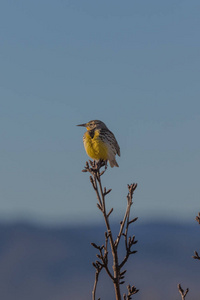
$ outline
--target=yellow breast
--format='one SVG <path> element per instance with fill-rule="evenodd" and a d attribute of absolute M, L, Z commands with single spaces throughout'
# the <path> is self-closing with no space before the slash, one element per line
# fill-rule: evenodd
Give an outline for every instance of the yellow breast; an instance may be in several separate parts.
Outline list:
<path fill-rule="evenodd" d="M 108 148 L 106 144 L 99 138 L 99 131 L 97 130 L 96 129 L 93 137 L 90 136 L 89 132 L 86 132 L 84 135 L 84 145 L 87 155 L 93 159 L 97 160 L 101 159 L 103 160 L 107 160 L 108 158 Z"/>

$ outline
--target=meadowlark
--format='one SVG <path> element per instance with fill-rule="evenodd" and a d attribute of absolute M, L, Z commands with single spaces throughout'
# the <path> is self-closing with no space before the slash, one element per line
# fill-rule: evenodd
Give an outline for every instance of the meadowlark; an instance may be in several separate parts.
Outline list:
<path fill-rule="evenodd" d="M 116 153 L 119 157 L 120 155 L 120 148 L 116 139 L 114 135 L 107 127 L 102 121 L 96 120 L 92 120 L 87 123 L 78 125 L 76 126 L 81 126 L 86 127 L 87 131 L 84 133 L 83 137 L 83 141 L 84 145 L 87 155 L 93 159 L 99 161 L 97 160 L 109 161 L 111 167 L 115 167 L 113 166 L 119 167 L 117 162 L 115 158 Z"/>

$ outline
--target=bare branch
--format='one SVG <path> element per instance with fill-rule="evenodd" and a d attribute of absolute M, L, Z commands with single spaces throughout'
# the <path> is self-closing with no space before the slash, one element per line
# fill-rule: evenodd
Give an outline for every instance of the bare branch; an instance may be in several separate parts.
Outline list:
<path fill-rule="evenodd" d="M 138 217 L 135 218 L 130 221 L 129 220 L 129 225 L 134 222 L 138 220 Z"/>
<path fill-rule="evenodd" d="M 200 225 L 200 213 L 199 211 L 198 216 L 197 215 L 195 219 Z"/>
<path fill-rule="evenodd" d="M 108 218 L 113 211 L 113 208 L 112 207 L 107 215 Z"/>
<path fill-rule="evenodd" d="M 132 185 L 128 185 L 129 192 L 127 196 L 127 207 L 124 217 L 123 221 L 121 223 L 120 230 L 117 238 L 115 242 L 115 246 L 117 247 L 119 243 L 120 239 L 122 235 L 123 230 L 127 219 L 128 220 L 129 220 L 130 210 L 131 206 L 133 202 L 132 201 L 133 193 L 137 186 L 137 184 L 130 184 Z M 131 223 L 137 220 L 136 219 L 138 218 L 136 218 L 135 217 L 134 221 L 132 220 L 131 222 L 127 221 L 127 226 Z"/>
<path fill-rule="evenodd" d="M 198 260 L 200 260 L 200 257 L 197 251 L 194 251 L 194 253 L 195 255 L 191 257 Z M 200 223 L 200 213 L 199 211 L 198 216 L 197 215 L 195 219 L 198 223 L 199 225 Z"/>
<path fill-rule="evenodd" d="M 196 255 L 192 256 L 194 259 L 200 260 L 200 257 L 197 251 L 194 251 L 194 254 Z"/>
<path fill-rule="evenodd" d="M 101 268 L 97 269 L 96 268 L 95 276 L 95 280 L 92 293 L 92 300 L 93 300 L 97 299 L 95 298 L 96 296 L 96 292 L 97 284 L 99 276 L 99 274 L 102 268 L 100 269 Z"/>
<path fill-rule="evenodd" d="M 104 186 L 104 196 L 105 196 L 113 190 L 111 189 L 108 190 L 108 192 Z"/>
<path fill-rule="evenodd" d="M 189 288 L 186 289 L 186 291 L 183 290 L 180 283 L 179 285 L 178 283 L 178 288 L 180 295 L 181 293 L 182 300 L 185 300 L 185 298 L 188 292 L 189 292 Z"/>
<path fill-rule="evenodd" d="M 114 211 L 112 207 L 107 214 L 105 200 L 106 195 L 110 193 L 112 189 L 106 190 L 108 189 L 102 187 L 101 177 L 105 172 L 107 168 L 107 162 L 101 161 L 96 162 L 94 161 L 89 161 L 89 164 L 87 161 L 83 172 L 88 172 L 91 174 L 90 179 L 92 186 L 96 193 L 97 199 L 98 201 L 97 206 L 102 213 L 105 221 L 107 232 L 105 232 L 105 244 L 99 247 L 96 243 L 91 243 L 92 246 L 100 252 L 96 255 L 99 260 L 92 263 L 96 270 L 94 286 L 92 293 L 93 300 L 95 300 L 96 291 L 99 275 L 102 269 L 104 268 L 109 276 L 112 280 L 114 285 L 115 290 L 116 300 L 121 300 L 120 285 L 124 284 L 124 276 L 127 270 L 121 271 L 121 269 L 124 265 L 128 259 L 129 255 L 136 253 L 138 251 L 132 251 L 131 247 L 138 242 L 135 240 L 135 236 L 127 238 L 128 231 L 129 225 L 136 221 L 137 217 L 129 221 L 131 204 L 133 204 L 132 200 L 134 191 L 138 185 L 135 184 L 128 185 L 127 206 L 123 221 L 121 223 L 119 233 L 115 242 L 114 241 L 109 221 L 109 216 Z M 125 257 L 121 264 L 119 264 L 118 259 L 118 255 L 117 248 L 119 244 L 122 234 L 125 239 L 125 243 L 126 253 Z M 113 261 L 113 273 L 109 270 L 108 263 L 108 241 L 109 241 L 111 249 Z M 132 298 L 130 297 L 139 291 L 133 286 L 128 285 L 128 294 L 123 297 L 128 300 Z M 101 171 L 99 170 L 105 165 L 105 170 Z M 123 231 L 125 227 L 125 233 Z"/>
<path fill-rule="evenodd" d="M 92 246 L 97 249 L 99 249 L 101 248 L 94 243 L 91 243 Z"/>
<path fill-rule="evenodd" d="M 128 295 L 126 297 L 126 294 L 123 295 L 123 299 L 126 300 L 131 300 L 133 295 L 139 292 L 139 291 L 140 290 L 135 288 L 137 287 L 133 286 L 128 285 L 127 287 L 128 291 Z"/>

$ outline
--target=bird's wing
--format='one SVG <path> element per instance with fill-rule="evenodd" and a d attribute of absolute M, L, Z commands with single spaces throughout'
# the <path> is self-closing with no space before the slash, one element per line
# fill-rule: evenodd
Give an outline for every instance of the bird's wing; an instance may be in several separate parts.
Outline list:
<path fill-rule="evenodd" d="M 107 129 L 105 130 L 106 129 L 101 129 L 102 133 L 102 135 L 103 139 L 109 143 L 113 150 L 114 154 L 118 154 L 119 157 L 120 155 L 120 148 L 116 139 L 114 135 L 111 131 Z"/>

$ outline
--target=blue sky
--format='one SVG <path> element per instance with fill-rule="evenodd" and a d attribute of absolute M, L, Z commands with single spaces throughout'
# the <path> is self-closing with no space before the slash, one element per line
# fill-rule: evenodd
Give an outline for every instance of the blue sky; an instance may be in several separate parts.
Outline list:
<path fill-rule="evenodd" d="M 121 157 L 117 159 L 121 168 L 108 169 L 103 181 L 107 187 L 113 189 L 108 200 L 108 207 L 113 206 L 116 218 L 122 216 L 126 205 L 127 183 L 138 182 L 138 187 L 135 193 L 135 206 L 134 215 L 138 215 L 141 221 L 167 220 L 178 221 L 193 221 L 200 208 L 200 194 L 199 175 L 200 163 L 199 152 L 200 146 L 199 131 L 200 125 L 199 76 L 200 66 L 199 13 L 200 5 L 199 1 L 107 1 L 8 1 L 2 0 L 0 6 L 0 66 L 0 138 L 1 142 L 0 153 L 1 157 L 0 218 L 8 220 L 24 219 L 48 223 L 70 223 L 75 224 L 101 222 L 101 216 L 96 207 L 96 197 L 90 185 L 87 174 L 80 173 L 87 159 L 82 142 L 83 128 L 79 128 L 74 125 L 94 119 L 101 119 L 113 131 L 121 147 Z"/>

